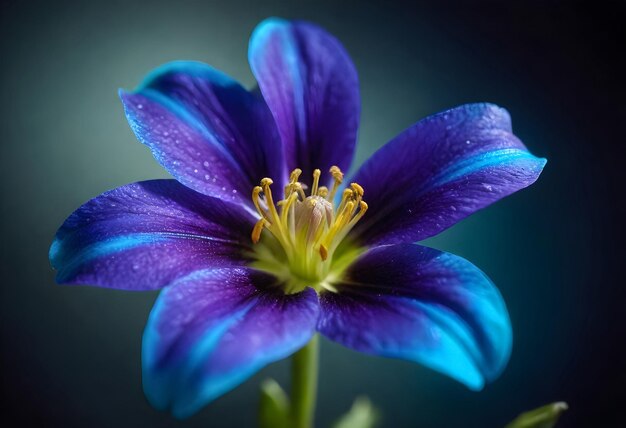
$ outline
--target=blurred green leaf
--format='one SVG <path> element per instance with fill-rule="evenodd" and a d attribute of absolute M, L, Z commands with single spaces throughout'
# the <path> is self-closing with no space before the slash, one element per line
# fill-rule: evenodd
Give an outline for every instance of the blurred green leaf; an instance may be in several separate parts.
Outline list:
<path fill-rule="evenodd" d="M 259 428 L 290 428 L 289 413 L 289 401 L 285 392 L 274 379 L 268 379 L 261 384 L 261 392 L 259 414 Z"/>
<path fill-rule="evenodd" d="M 568 405 L 564 402 L 556 402 L 521 414 L 514 420 L 508 424 L 505 428 L 551 428 L 555 426 L 562 412 L 568 409 Z"/>
<path fill-rule="evenodd" d="M 358 397 L 354 402 L 350 410 L 337 421 L 333 428 L 373 428 L 378 422 L 380 418 L 379 412 L 374 408 L 370 400 L 366 397 Z"/>

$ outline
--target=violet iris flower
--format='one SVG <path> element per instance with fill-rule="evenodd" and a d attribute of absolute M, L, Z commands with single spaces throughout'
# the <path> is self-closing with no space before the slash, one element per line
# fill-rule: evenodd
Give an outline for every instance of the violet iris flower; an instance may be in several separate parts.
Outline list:
<path fill-rule="evenodd" d="M 88 284 L 124 290 L 162 290 L 151 313 L 144 333 L 142 358 L 144 391 L 152 404 L 183 418 L 247 379 L 265 365 L 293 354 L 317 333 L 359 352 L 420 362 L 477 390 L 500 374 L 509 357 L 512 340 L 509 317 L 500 293 L 483 272 L 461 257 L 415 244 L 444 230 L 478 210 L 536 181 L 546 161 L 533 156 L 513 133 L 508 112 L 492 104 L 467 104 L 418 121 L 379 150 L 347 180 L 342 179 L 353 158 L 359 118 L 360 100 L 357 73 L 344 48 L 335 38 L 311 23 L 269 19 L 261 23 L 250 38 L 249 61 L 259 89 L 250 91 L 220 72 L 197 62 L 173 62 L 155 70 L 135 92 L 119 92 L 133 133 L 176 180 L 152 180 L 126 185 L 98 196 L 77 209 L 59 229 L 49 254 L 60 284 Z"/>

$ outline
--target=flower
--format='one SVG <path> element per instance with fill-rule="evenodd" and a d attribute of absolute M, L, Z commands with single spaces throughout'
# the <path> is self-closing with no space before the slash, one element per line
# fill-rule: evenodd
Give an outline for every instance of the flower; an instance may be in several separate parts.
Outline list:
<path fill-rule="evenodd" d="M 162 290 L 151 313 L 144 333 L 142 358 L 144 391 L 152 404 L 183 418 L 237 385 L 267 364 L 288 356 L 306 344 L 316 332 L 357 351 L 418 362 L 446 374 L 476 390 L 499 375 L 509 358 L 512 340 L 509 317 L 499 291 L 481 271 L 463 258 L 413 243 L 443 231 L 474 212 L 536 181 L 546 161 L 533 156 L 513 133 L 507 111 L 492 104 L 468 104 L 422 119 L 381 148 L 347 180 L 343 180 L 353 158 L 359 118 L 360 100 L 356 70 L 343 47 L 335 38 L 311 23 L 269 19 L 261 23 L 250 38 L 249 61 L 259 89 L 249 91 L 224 74 L 198 62 L 173 62 L 154 71 L 135 92 L 119 92 L 132 130 L 175 180 L 153 180 L 126 185 L 98 196 L 77 209 L 59 229 L 49 253 L 59 284 L 90 284 L 124 290 Z"/>

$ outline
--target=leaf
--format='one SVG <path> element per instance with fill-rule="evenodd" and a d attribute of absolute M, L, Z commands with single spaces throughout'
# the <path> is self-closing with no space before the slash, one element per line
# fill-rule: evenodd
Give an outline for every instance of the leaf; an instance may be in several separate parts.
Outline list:
<path fill-rule="evenodd" d="M 378 422 L 380 418 L 380 415 L 376 408 L 374 408 L 370 400 L 366 397 L 358 397 L 354 402 L 349 412 L 342 416 L 335 424 L 332 428 L 373 428 Z"/>
<path fill-rule="evenodd" d="M 285 392 L 275 380 L 271 379 L 266 379 L 261 386 L 261 392 L 259 412 L 259 428 L 290 428 L 289 411 L 289 401 Z"/>
<path fill-rule="evenodd" d="M 555 402 L 521 414 L 514 420 L 508 424 L 505 428 L 551 428 L 555 426 L 562 412 L 568 409 L 568 405 L 564 402 Z"/>

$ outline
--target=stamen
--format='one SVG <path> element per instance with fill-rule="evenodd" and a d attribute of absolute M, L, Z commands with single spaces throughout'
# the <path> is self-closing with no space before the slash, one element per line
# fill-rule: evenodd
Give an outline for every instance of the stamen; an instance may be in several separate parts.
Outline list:
<path fill-rule="evenodd" d="M 368 205 L 365 201 L 360 201 L 359 206 L 359 211 L 355 217 L 351 220 L 350 224 L 356 224 L 363 216 L 366 212 L 368 209 Z"/>
<path fill-rule="evenodd" d="M 338 166 L 332 165 L 329 171 L 334 179 L 340 181 L 340 183 L 343 179 L 343 174 L 341 170 Z"/>
<path fill-rule="evenodd" d="M 286 199 L 279 202 L 282 206 L 281 207 L 281 221 L 283 224 L 287 225 L 289 211 L 294 202 L 297 200 L 298 196 L 296 193 L 291 193 Z"/>
<path fill-rule="evenodd" d="M 364 195 L 364 191 L 362 187 L 357 183 L 351 183 L 351 185 L 350 185 L 352 189 L 357 195 L 361 197 Z"/>
<path fill-rule="evenodd" d="M 256 244 L 260 239 L 260 238 L 262 231 L 266 224 L 265 218 L 261 218 L 255 225 L 252 232 L 251 237 L 254 244 Z"/>
<path fill-rule="evenodd" d="M 351 213 L 354 208 L 354 201 L 350 201 L 345 204 L 344 209 L 340 212 L 335 221 L 333 225 L 330 229 L 324 241 L 325 246 L 329 247 L 335 236 L 348 222 L 350 218 Z"/>
<path fill-rule="evenodd" d="M 339 225 L 338 228 L 344 227 L 342 226 L 349 221 L 352 214 L 356 206 L 356 204 L 352 201 L 348 201 L 350 202 L 346 203 L 345 208 L 336 222 Z"/>
<path fill-rule="evenodd" d="M 302 172 L 302 170 L 298 168 L 297 168 L 293 170 L 290 175 L 290 181 L 294 183 L 298 181 L 298 179 Z"/>
<path fill-rule="evenodd" d="M 265 210 L 261 208 L 259 200 L 260 200 L 259 195 L 263 190 L 260 186 L 255 186 L 253 189 L 252 196 L 252 200 L 255 207 L 261 216 L 269 221 L 269 218 Z"/>
<path fill-rule="evenodd" d="M 270 187 L 271 184 L 273 184 L 273 180 L 269 178 L 263 178 L 261 181 L 261 185 L 272 219 L 275 220 L 279 218 L 278 214 L 276 210 L 275 205 L 273 201 L 272 194 Z"/>
<path fill-rule="evenodd" d="M 329 171 L 332 176 L 334 180 L 333 186 L 331 191 L 329 195 L 328 196 L 328 201 L 332 201 L 335 195 L 338 188 L 343 181 L 344 176 L 341 170 L 336 166 L 332 166 Z"/>
<path fill-rule="evenodd" d="M 313 183 L 311 193 L 312 196 L 317 195 L 318 188 L 320 175 L 321 175 L 321 171 L 319 169 L 315 169 L 313 172 Z"/>
<path fill-rule="evenodd" d="M 337 213 L 338 213 L 342 212 L 347 202 L 353 195 L 353 191 L 349 189 L 345 189 L 343 192 L 342 199 L 338 208 L 337 209 Z"/>
<path fill-rule="evenodd" d="M 289 183 L 285 186 L 285 198 L 286 198 L 295 190 L 294 186 L 298 181 L 298 179 L 302 172 L 301 169 L 297 168 L 290 173 L 290 179 Z"/>
<path fill-rule="evenodd" d="M 334 181 L 330 192 L 327 186 L 320 186 L 321 171 L 317 168 L 313 172 L 313 181 L 308 197 L 305 192 L 306 186 L 298 181 L 302 172 L 298 167 L 290 173 L 289 182 L 284 188 L 284 199 L 274 202 L 271 187 L 273 181 L 269 178 L 263 178 L 259 186 L 254 187 L 252 193 L 253 203 L 260 216 L 251 233 L 252 242 L 256 244 L 260 241 L 263 229 L 267 229 L 277 240 L 283 248 L 285 256 L 273 255 L 276 250 L 273 246 L 264 246 L 259 251 L 258 260 L 263 263 L 273 263 L 277 266 L 287 262 L 286 268 L 295 273 L 297 277 L 312 280 L 319 284 L 328 276 L 334 251 L 349 232 L 367 211 L 368 206 L 362 199 L 365 191 L 358 183 L 351 183 L 349 188 L 343 190 L 341 200 L 337 206 L 333 203 L 335 195 L 343 181 L 343 174 L 337 166 L 332 166 L 329 171 Z M 271 262 L 271 257 L 276 257 L 275 261 Z"/>

